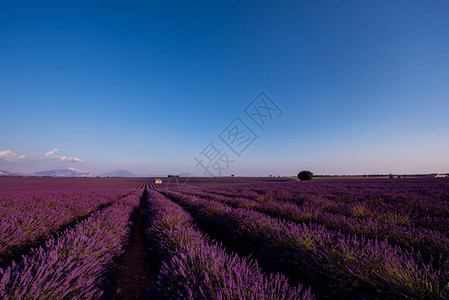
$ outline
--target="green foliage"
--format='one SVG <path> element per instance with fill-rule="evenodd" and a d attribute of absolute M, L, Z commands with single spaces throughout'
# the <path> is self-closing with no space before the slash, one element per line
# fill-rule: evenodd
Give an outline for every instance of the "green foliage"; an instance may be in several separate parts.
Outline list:
<path fill-rule="evenodd" d="M 310 171 L 302 171 L 298 173 L 298 179 L 301 180 L 312 180 L 313 178 L 313 173 Z"/>

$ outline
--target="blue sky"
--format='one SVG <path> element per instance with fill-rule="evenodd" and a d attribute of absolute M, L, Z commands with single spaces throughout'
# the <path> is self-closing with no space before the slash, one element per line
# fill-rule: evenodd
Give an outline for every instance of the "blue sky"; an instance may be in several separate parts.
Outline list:
<path fill-rule="evenodd" d="M 233 161 L 221 175 L 293 175 L 305 168 L 321 174 L 345 174 L 449 172 L 449 34 L 449 1 L 355 1 L 199 1 L 194 4 L 183 1 L 97 1 L 0 1 L 0 169 L 27 173 L 48 169 L 72 167 L 98 175 L 121 167 L 142 175 L 190 172 L 200 177 L 204 171 L 194 160 L 211 141 Z M 241 118 L 259 136 L 238 158 L 218 136 L 235 117 Z M 284 111 L 282 115 L 269 121 L 264 132 L 242 111 L 262 90 Z M 59 150 L 46 156 L 53 149 Z"/>

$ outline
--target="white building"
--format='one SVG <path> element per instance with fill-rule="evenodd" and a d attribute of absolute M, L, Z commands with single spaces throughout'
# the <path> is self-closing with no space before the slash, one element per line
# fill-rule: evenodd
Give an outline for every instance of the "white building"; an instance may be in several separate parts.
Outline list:
<path fill-rule="evenodd" d="M 448 177 L 448 175 L 446 174 L 437 174 L 433 177 L 437 178 L 441 178 Z"/>

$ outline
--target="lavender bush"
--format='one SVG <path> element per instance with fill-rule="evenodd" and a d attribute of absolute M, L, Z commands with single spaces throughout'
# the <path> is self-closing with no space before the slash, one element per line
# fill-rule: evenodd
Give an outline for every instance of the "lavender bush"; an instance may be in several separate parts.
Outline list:
<path fill-rule="evenodd" d="M 56 238 L 49 239 L 44 246 L 34 249 L 17 264 L 13 262 L 13 264 L 5 270 L 0 269 L 0 298 L 12 299 L 73 299 L 97 299 L 101 297 L 102 293 L 101 287 L 103 274 L 112 266 L 113 258 L 121 254 L 130 230 L 128 224 L 132 210 L 138 205 L 139 199 L 137 195 L 130 195 L 116 202 L 112 205 L 94 214 L 74 227 L 66 231 Z"/>
<path fill-rule="evenodd" d="M 69 223 L 79 218 L 84 216 L 103 205 L 108 203 L 122 195 L 130 192 L 125 190 L 120 192 L 106 190 L 78 191 L 63 191 L 4 192 L 0 193 L 0 259 L 12 254 L 15 251 L 22 246 L 30 244 L 39 239 L 45 239 L 49 237 L 52 232 Z"/>
<path fill-rule="evenodd" d="M 200 191 L 182 190 L 183 194 L 190 195 L 220 202 L 235 208 L 250 208 L 276 218 L 280 218 L 292 221 L 296 223 L 307 223 L 311 222 L 323 225 L 328 229 L 340 231 L 346 234 L 362 235 L 368 237 L 382 239 L 388 239 L 389 242 L 401 246 L 410 251 L 419 250 L 427 257 L 426 260 L 430 262 L 433 258 L 437 259 L 441 256 L 445 259 L 449 258 L 449 238 L 439 231 L 421 227 L 417 227 L 413 224 L 398 225 L 397 222 L 392 222 L 370 216 L 365 218 L 351 217 L 340 214 L 329 213 L 315 206 L 309 205 L 304 205 L 298 206 L 292 203 L 268 199 L 261 203 L 246 198 L 238 197 L 231 197 Z M 351 206 L 347 206 L 346 211 L 363 211 L 363 206 L 357 202 Z M 399 215 L 394 218 L 399 220 Z"/>
<path fill-rule="evenodd" d="M 279 274 L 266 276 L 260 270 L 256 262 L 243 259 L 235 255 L 230 255 L 218 244 L 210 240 L 194 227 L 192 218 L 178 206 L 166 199 L 158 193 L 150 191 L 149 212 L 149 223 L 148 236 L 157 246 L 157 250 L 164 259 L 159 276 L 154 288 L 159 297 L 166 299 L 180 298 L 185 299 L 313 299 L 309 289 L 304 290 L 300 284 L 295 288 L 290 288 L 286 277 Z"/>
<path fill-rule="evenodd" d="M 362 297 L 367 293 L 391 297 L 447 297 L 449 292 L 447 270 L 435 270 L 431 265 L 424 263 L 419 253 L 406 251 L 385 241 L 354 236 L 347 236 L 335 231 L 330 231 L 319 225 L 296 224 L 288 221 L 275 219 L 249 209 L 234 209 L 218 202 L 183 196 L 182 194 L 168 192 L 168 196 L 188 209 L 204 229 L 215 236 L 223 237 L 226 244 L 242 253 L 254 255 L 262 265 L 272 271 L 280 271 L 294 278 L 298 278 L 305 282 L 309 281 L 322 296 L 339 295 Z"/>

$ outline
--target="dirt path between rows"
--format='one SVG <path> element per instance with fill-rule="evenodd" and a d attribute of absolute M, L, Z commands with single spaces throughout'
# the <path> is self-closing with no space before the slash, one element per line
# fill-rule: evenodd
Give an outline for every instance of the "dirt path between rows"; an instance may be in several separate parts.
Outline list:
<path fill-rule="evenodd" d="M 136 215 L 137 219 L 134 225 L 135 227 L 126 251 L 120 263 L 120 267 L 116 276 L 116 287 L 114 299 L 141 299 L 148 298 L 148 290 L 151 284 L 151 270 L 152 270 L 148 255 L 149 253 L 145 238 L 144 218 L 144 214 L 146 199 L 146 193 L 144 192 L 141 202 L 140 208 Z"/>

